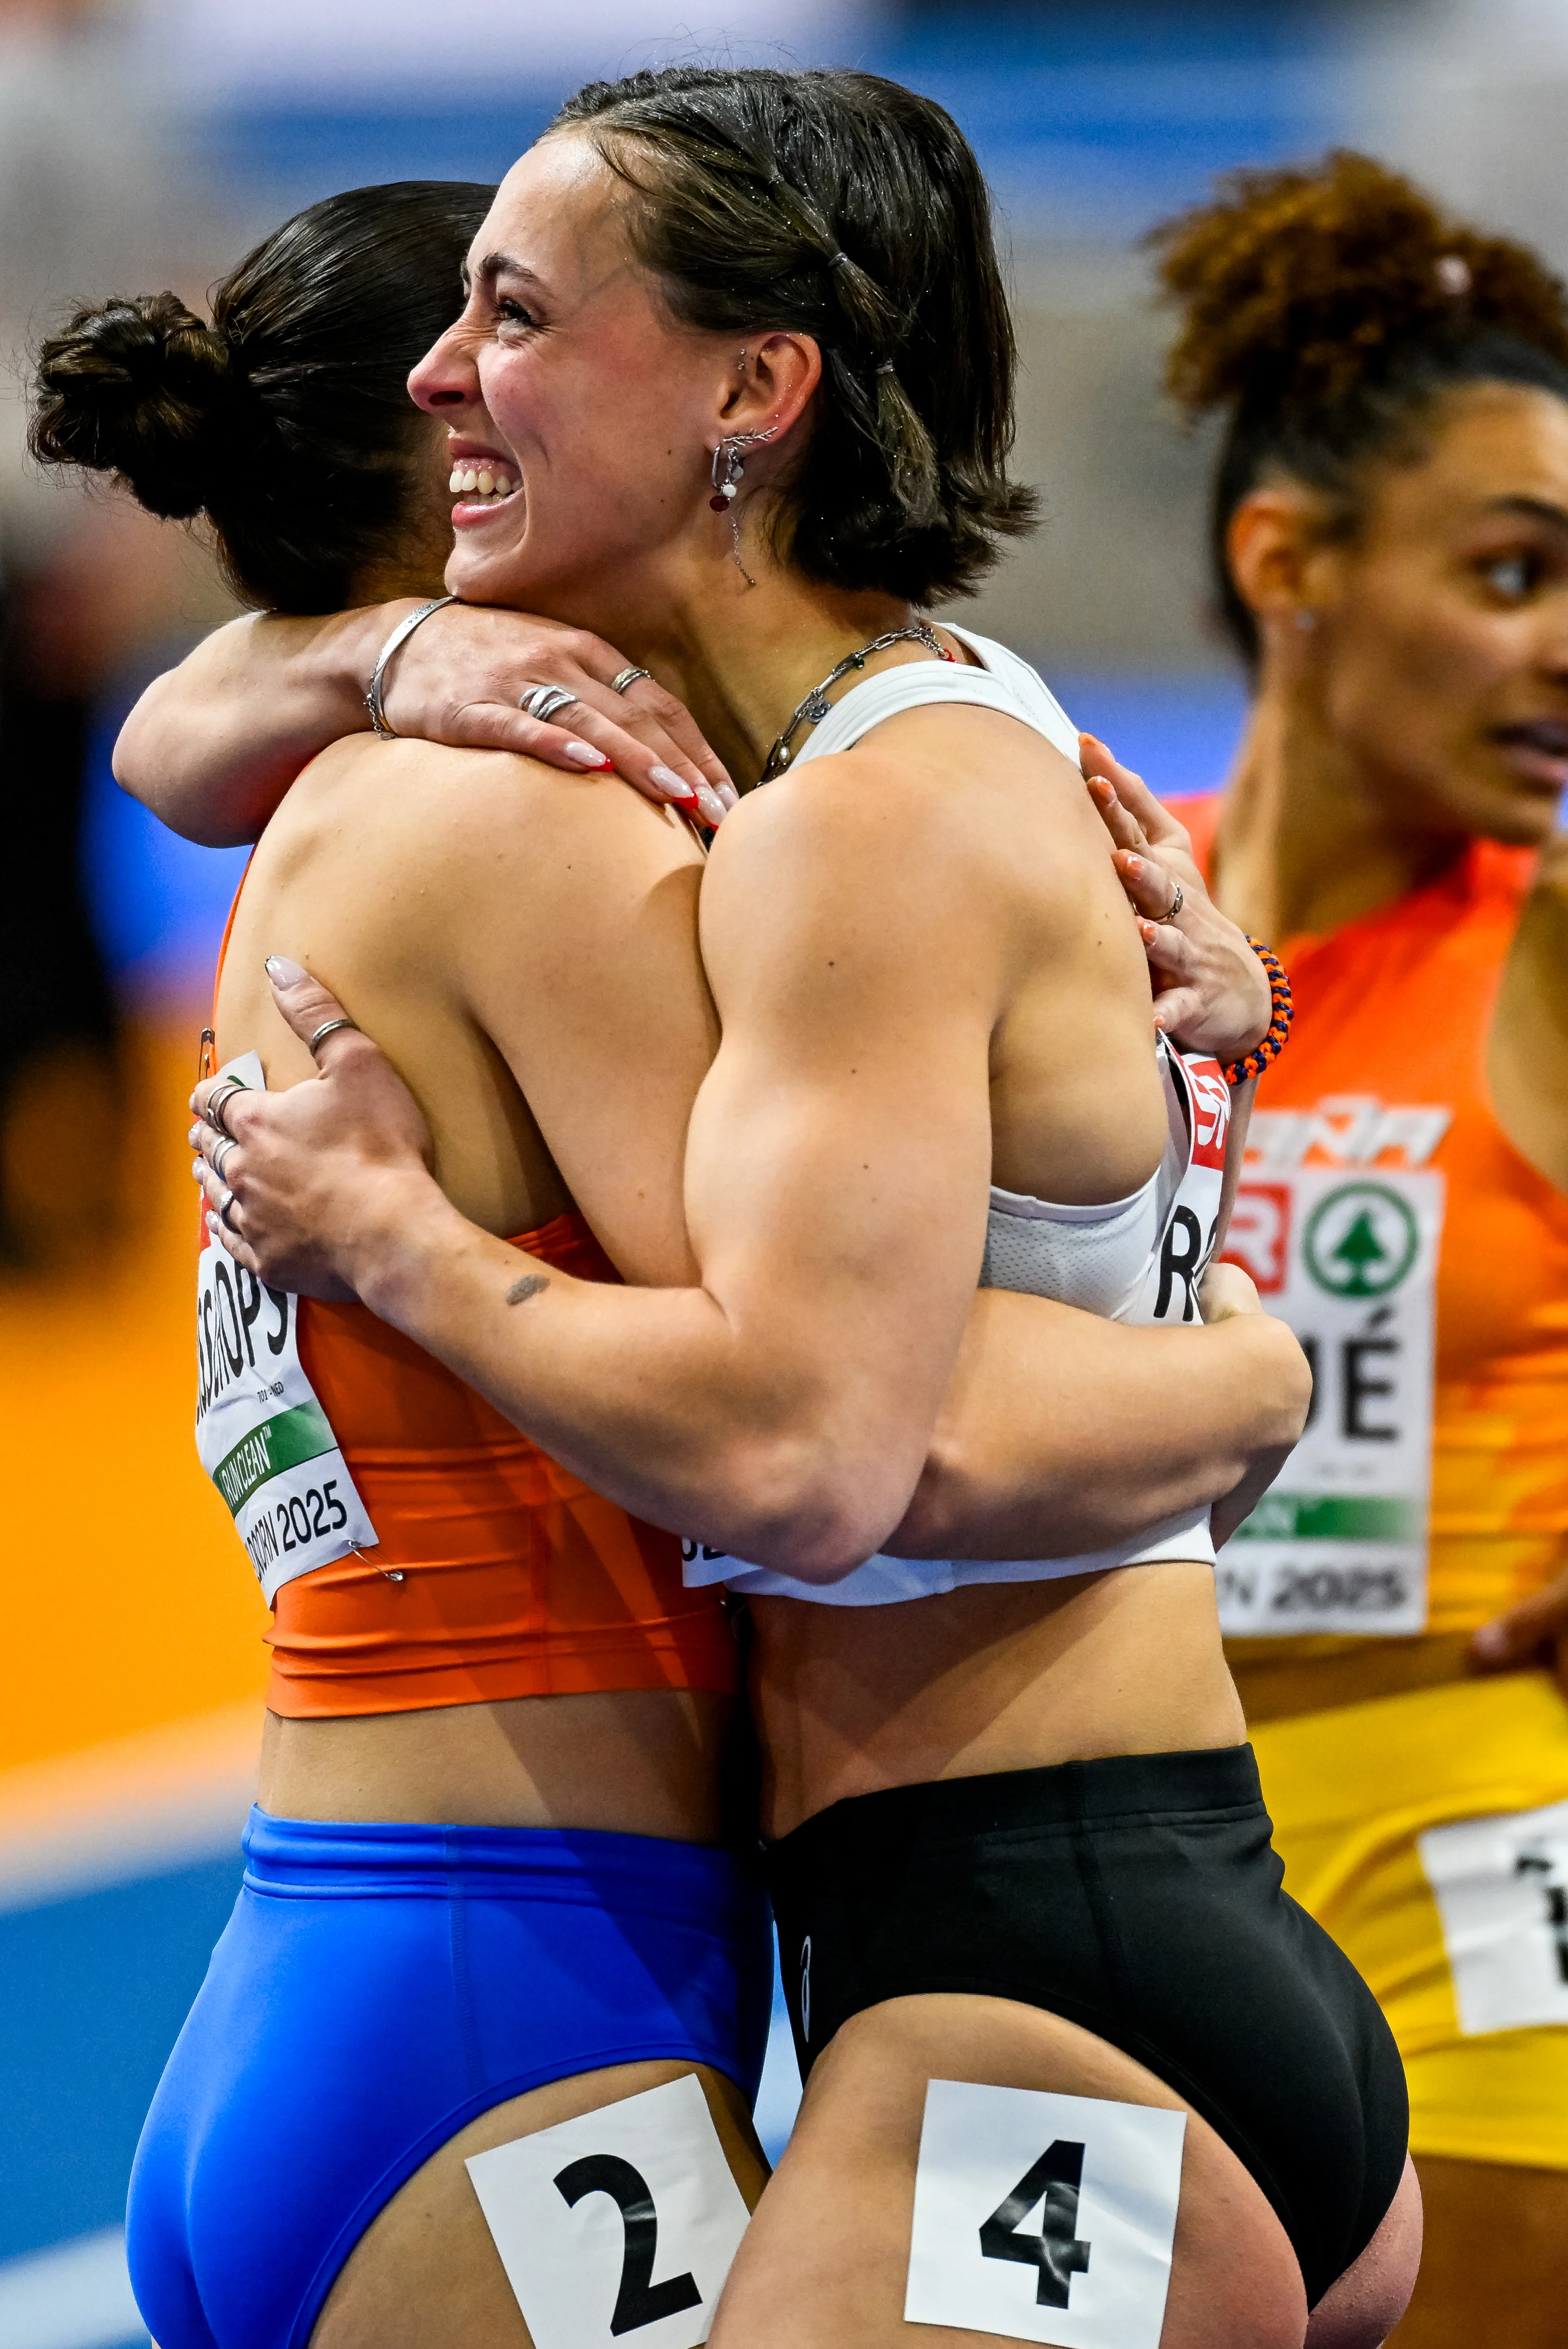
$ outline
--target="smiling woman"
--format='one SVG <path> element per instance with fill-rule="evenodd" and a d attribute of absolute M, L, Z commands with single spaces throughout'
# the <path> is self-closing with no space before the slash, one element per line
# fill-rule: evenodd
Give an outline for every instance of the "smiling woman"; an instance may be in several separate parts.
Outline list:
<path fill-rule="evenodd" d="M 1229 794 L 1191 812 L 1227 907 L 1283 939 L 1296 990 L 1296 1038 L 1253 1123 L 1262 1163 L 1242 1186 L 1233 1244 L 1316 1351 L 1320 1402 L 1289 1483 L 1314 1493 L 1314 1521 L 1284 1493 L 1224 1581 L 1231 1652 L 1291 1888 L 1349 1950 L 1379 1994 L 1405 2055 L 1428 2228 L 1423 2281 L 1397 2338 L 1412 2349 L 1545 2349 L 1560 2341 L 1568 2224 L 1568 2001 L 1553 1937 L 1568 1782 L 1568 848 L 1552 823 L 1568 775 L 1568 299 L 1529 250 L 1457 221 L 1369 158 L 1340 153 L 1314 171 L 1248 173 L 1162 235 L 1162 280 L 1183 307 L 1169 379 L 1187 408 L 1224 416 L 1211 535 L 1220 604 L 1256 686 L 1255 713 Z"/>

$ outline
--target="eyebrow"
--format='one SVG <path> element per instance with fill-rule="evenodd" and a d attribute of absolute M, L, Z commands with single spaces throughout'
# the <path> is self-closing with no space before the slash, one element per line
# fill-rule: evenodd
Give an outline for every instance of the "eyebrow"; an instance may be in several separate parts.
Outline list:
<path fill-rule="evenodd" d="M 1550 501 L 1522 494 L 1500 497 L 1488 502 L 1487 512 L 1508 513 L 1536 521 L 1563 534 L 1568 534 L 1568 510 Z"/>
<path fill-rule="evenodd" d="M 476 272 L 471 272 L 466 260 L 462 266 L 462 279 L 465 290 L 471 290 L 476 275 L 482 282 L 491 282 L 503 274 L 522 279 L 532 285 L 542 287 L 542 282 L 535 272 L 512 256 L 503 253 L 493 252 L 485 255 L 479 264 Z"/>

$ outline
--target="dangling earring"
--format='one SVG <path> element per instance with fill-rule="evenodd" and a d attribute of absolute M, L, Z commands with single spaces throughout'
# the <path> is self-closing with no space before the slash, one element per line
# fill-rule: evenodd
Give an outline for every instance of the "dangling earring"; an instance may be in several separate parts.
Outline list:
<path fill-rule="evenodd" d="M 749 587 L 757 585 L 742 560 L 738 516 L 733 507 L 745 468 L 742 450 L 772 439 L 775 426 L 763 430 L 725 437 L 713 450 L 711 476 L 714 494 L 710 499 L 711 509 L 717 512 L 729 512 L 733 543 L 733 560 Z"/>

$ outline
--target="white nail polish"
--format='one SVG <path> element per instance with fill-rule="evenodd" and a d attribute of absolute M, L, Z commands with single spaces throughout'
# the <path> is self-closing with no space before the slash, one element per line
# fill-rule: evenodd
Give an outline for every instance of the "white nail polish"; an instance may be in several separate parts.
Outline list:
<path fill-rule="evenodd" d="M 604 765 L 604 754 L 591 746 L 579 740 L 571 740 L 565 747 L 565 755 L 580 766 L 587 768 L 598 768 Z"/>
<path fill-rule="evenodd" d="M 733 785 L 725 781 L 714 787 L 716 794 L 726 812 L 732 811 L 739 803 L 739 793 Z"/>
<path fill-rule="evenodd" d="M 659 790 L 674 800 L 686 800 L 691 796 L 691 786 L 668 767 L 659 764 L 649 769 L 649 781 Z"/>
<path fill-rule="evenodd" d="M 713 828 L 721 823 L 726 812 L 723 804 L 714 791 L 703 781 L 697 784 L 697 796 L 700 811 L 705 823 Z"/>

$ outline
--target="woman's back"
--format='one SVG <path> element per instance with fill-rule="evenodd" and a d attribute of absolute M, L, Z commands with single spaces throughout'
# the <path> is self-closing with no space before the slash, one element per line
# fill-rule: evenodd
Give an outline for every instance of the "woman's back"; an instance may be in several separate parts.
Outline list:
<path fill-rule="evenodd" d="M 311 961 L 387 1043 L 425 1112 L 441 1185 L 472 1219 L 587 1279 L 689 1278 L 678 1178 L 687 1107 L 711 1054 L 711 1013 L 694 950 L 701 853 L 686 827 L 628 792 L 562 777 L 514 758 L 351 738 L 320 755 L 299 778 L 259 843 L 236 904 L 218 986 L 214 1030 L 222 1061 L 254 1049 L 275 1090 L 312 1078 L 310 1057 L 277 1015 L 264 964 L 274 954 Z M 358 1308 L 300 1302 L 299 1352 L 380 1538 L 376 1547 L 285 1582 L 277 1590 L 263 1803 L 286 1816 L 459 1817 L 513 1825 L 541 1819 L 703 1838 L 718 1831 L 715 1757 L 725 1732 L 734 1671 L 732 1641 L 708 1594 L 682 1593 L 676 1544 L 587 1490 L 439 1365 Z"/>

